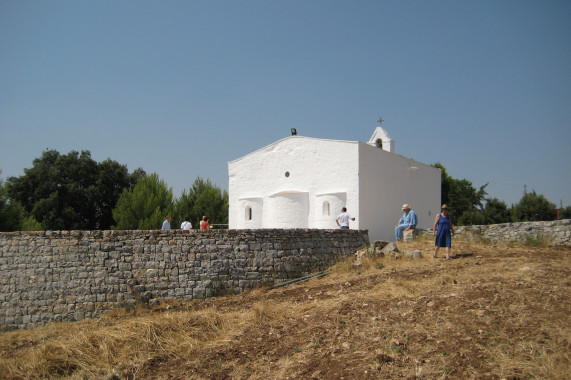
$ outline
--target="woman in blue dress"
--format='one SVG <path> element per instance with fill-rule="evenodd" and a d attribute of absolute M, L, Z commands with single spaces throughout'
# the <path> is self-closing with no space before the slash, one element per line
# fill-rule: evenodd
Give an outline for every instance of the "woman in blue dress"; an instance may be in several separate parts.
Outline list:
<path fill-rule="evenodd" d="M 435 252 L 432 258 L 436 258 L 438 251 L 440 247 L 446 247 L 446 259 L 449 261 L 450 257 L 451 239 L 453 228 L 448 212 L 448 208 L 446 204 L 442 204 L 441 211 L 436 217 L 433 227 L 433 236 L 435 236 Z"/>

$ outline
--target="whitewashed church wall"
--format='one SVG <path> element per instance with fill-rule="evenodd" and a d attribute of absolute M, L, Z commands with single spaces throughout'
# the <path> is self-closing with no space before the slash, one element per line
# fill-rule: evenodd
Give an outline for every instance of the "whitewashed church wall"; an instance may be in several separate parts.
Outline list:
<path fill-rule="evenodd" d="M 361 228 L 368 229 L 371 240 L 394 240 L 394 227 L 402 215 L 402 205 L 406 203 L 410 204 L 417 214 L 420 228 L 428 228 L 432 226 L 434 211 L 440 208 L 440 170 L 402 156 L 382 151 L 364 143 L 360 143 L 359 166 L 360 206 L 359 215 L 361 219 Z"/>
<path fill-rule="evenodd" d="M 344 193 L 337 193 L 317 194 L 315 200 L 316 204 L 313 208 L 314 214 L 314 228 L 327 229 L 331 229 L 338 228 L 335 220 L 340 211 L 347 203 L 347 194 L 343 192 Z"/>
<path fill-rule="evenodd" d="M 240 207 L 240 214 L 236 218 L 239 224 L 241 229 L 255 229 L 263 227 L 263 204 L 264 206 L 263 198 L 258 198 L 240 199 L 239 203 Z"/>
<path fill-rule="evenodd" d="M 360 147 L 360 207 L 358 215 L 364 228 L 369 229 L 370 240 L 394 240 L 394 226 L 397 222 L 395 211 L 398 213 L 403 202 L 402 198 L 407 199 L 408 195 L 403 193 L 403 184 L 397 169 L 399 156 L 385 152 L 373 147 Z"/>
<path fill-rule="evenodd" d="M 354 142 L 316 139 L 299 136 L 291 136 L 229 163 L 229 227 L 238 229 L 247 227 L 240 219 L 243 214 L 243 204 L 238 200 L 248 198 L 263 198 L 263 228 L 283 226 L 284 219 L 290 220 L 292 215 L 281 207 L 275 208 L 270 205 L 278 203 L 285 204 L 284 194 L 307 193 L 307 209 L 304 215 L 305 221 L 299 221 L 299 225 L 309 228 L 318 228 L 325 223 L 323 219 L 317 216 L 324 204 L 317 200 L 319 194 L 334 193 L 345 194 L 346 204 L 342 205 L 356 210 L 358 206 L 358 143 Z M 341 212 L 338 202 L 332 202 L 330 211 L 332 223 L 335 223 L 335 217 Z M 302 217 L 297 208 L 294 213 L 297 218 Z M 352 228 L 359 229 L 359 222 L 352 224 Z"/>
<path fill-rule="evenodd" d="M 309 206 L 309 197 L 307 192 L 298 192 L 294 193 L 282 193 L 268 197 L 266 204 L 264 220 L 268 221 L 264 225 L 265 228 L 308 228 Z"/>

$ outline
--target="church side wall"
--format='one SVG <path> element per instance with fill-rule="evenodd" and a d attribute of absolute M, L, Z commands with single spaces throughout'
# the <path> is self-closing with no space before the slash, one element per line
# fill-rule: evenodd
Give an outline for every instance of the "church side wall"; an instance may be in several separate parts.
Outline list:
<path fill-rule="evenodd" d="M 369 241 L 367 231 L 354 231 L 300 229 L 278 230 L 255 230 L 169 231 L 53 231 L 0 233 L 0 328 L 23 328 L 42 325 L 52 322 L 81 320 L 100 316 L 103 312 L 122 307 L 131 307 L 138 304 L 151 305 L 164 299 L 191 300 L 229 293 L 236 293 L 259 286 L 276 283 L 326 269 L 337 260 L 347 258 Z"/>
<path fill-rule="evenodd" d="M 394 227 L 403 213 L 401 208 L 404 203 L 409 203 L 417 215 L 420 228 L 430 228 L 440 207 L 440 170 L 401 156 L 383 151 L 362 142 L 359 146 L 359 180 L 361 228 L 368 229 L 371 240 L 394 240 Z"/>

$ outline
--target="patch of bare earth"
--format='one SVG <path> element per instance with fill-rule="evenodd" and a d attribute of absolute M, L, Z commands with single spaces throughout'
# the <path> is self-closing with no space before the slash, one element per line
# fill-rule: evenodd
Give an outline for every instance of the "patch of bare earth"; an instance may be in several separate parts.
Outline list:
<path fill-rule="evenodd" d="M 401 250 L 422 249 L 423 259 L 363 258 L 361 266 L 354 266 L 350 260 L 336 265 L 330 275 L 301 284 L 271 290 L 259 289 L 241 294 L 185 303 L 166 303 L 154 309 L 111 313 L 101 319 L 67 324 L 54 324 L 43 328 L 3 333 L 0 337 L 0 377 L 12 379 L 46 378 L 91 379 L 109 378 L 130 379 L 383 379 L 391 378 L 436 379 L 571 379 L 571 247 L 539 247 L 472 244 L 454 241 L 454 260 L 432 259 L 433 248 L 430 240 L 398 244 Z"/>

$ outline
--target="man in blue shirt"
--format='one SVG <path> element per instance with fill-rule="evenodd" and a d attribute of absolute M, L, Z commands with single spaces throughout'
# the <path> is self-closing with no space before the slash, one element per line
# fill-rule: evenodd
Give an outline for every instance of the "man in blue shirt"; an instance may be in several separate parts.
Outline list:
<path fill-rule="evenodd" d="M 411 210 L 409 204 L 405 204 L 401 207 L 404 213 L 395 227 L 395 235 L 397 241 L 402 239 L 403 231 L 407 231 L 415 228 L 417 224 L 417 218 L 414 210 Z"/>
<path fill-rule="evenodd" d="M 171 218 L 170 215 L 167 215 L 165 220 L 162 225 L 161 230 L 169 230 L 171 229 L 170 222 Z"/>

